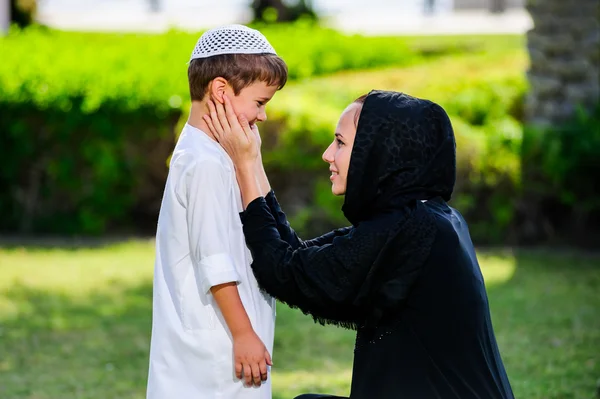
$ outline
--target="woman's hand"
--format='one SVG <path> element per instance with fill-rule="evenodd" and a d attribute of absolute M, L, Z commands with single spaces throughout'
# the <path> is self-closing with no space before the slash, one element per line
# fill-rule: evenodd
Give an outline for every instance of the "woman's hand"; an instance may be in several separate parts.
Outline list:
<path fill-rule="evenodd" d="M 260 151 L 260 140 L 257 139 L 258 131 L 256 127 L 250 128 L 248 121 L 244 115 L 237 116 L 228 97 L 224 95 L 224 105 L 209 99 L 208 104 L 210 115 L 205 115 L 204 119 L 214 137 L 230 156 L 236 168 L 254 168 L 258 156 Z"/>
<path fill-rule="evenodd" d="M 244 209 L 255 199 L 261 196 L 260 182 L 257 176 L 257 162 L 259 162 L 260 144 L 258 138 L 258 129 L 250 127 L 247 119 L 244 115 L 236 116 L 232 105 L 228 97 L 224 95 L 224 105 L 208 100 L 209 115 L 205 115 L 204 119 L 209 129 L 215 138 L 228 154 L 232 160 L 236 169 L 236 177 L 241 191 Z"/>

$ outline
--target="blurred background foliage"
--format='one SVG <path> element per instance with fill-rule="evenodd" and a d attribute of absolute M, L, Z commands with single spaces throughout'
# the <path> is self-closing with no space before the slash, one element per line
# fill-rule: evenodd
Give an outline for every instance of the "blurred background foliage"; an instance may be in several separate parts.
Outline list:
<path fill-rule="evenodd" d="M 21 27 L 25 27 L 30 25 L 34 23 L 37 11 L 37 0 L 10 0 L 9 3 L 10 14 L 10 18 L 11 22 Z"/>
<path fill-rule="evenodd" d="M 452 203 L 469 219 L 475 241 L 482 244 L 555 243 L 590 245 L 598 239 L 599 199 L 597 184 L 600 113 L 581 110 L 566 124 L 545 129 L 529 128 L 524 117 L 528 61 L 525 38 L 518 35 L 470 36 L 378 37 L 345 34 L 321 26 L 303 10 L 293 23 L 276 23 L 255 13 L 256 23 L 289 65 L 290 81 L 268 106 L 269 119 L 262 127 L 265 162 L 275 189 L 299 232 L 310 236 L 347 223 L 339 211 L 342 199 L 330 195 L 326 167 L 320 156 L 328 144 L 341 110 L 356 97 L 375 88 L 402 91 L 440 103 L 451 116 L 458 142 L 458 184 Z M 0 233 L 98 235 L 115 233 L 154 234 L 170 154 L 189 107 L 185 62 L 199 34 L 172 30 L 164 34 L 63 32 L 39 26 L 21 27 L 15 23 L 6 37 L 0 38 L 3 60 L 0 66 L 0 153 L 5 165 L 0 171 Z M 296 2 L 292 7 L 310 9 L 310 2 Z M 531 232 L 531 224 L 543 225 L 542 231 Z M 16 0 L 12 2 L 26 10 L 26 0 Z M 251 5 L 258 11 L 260 0 Z"/>
<path fill-rule="evenodd" d="M 318 17 L 315 11 L 311 0 L 297 0 L 293 1 L 275 0 L 253 0 L 251 4 L 254 22 L 274 23 L 293 22 L 302 19 L 312 21 L 316 21 Z"/>
<path fill-rule="evenodd" d="M 299 234 L 308 237 L 348 223 L 340 211 L 343 198 L 331 195 L 328 168 L 320 156 L 332 139 L 339 114 L 353 99 L 373 89 L 397 90 L 438 102 L 449 112 L 457 139 L 458 177 L 452 204 L 465 215 L 478 250 L 500 348 L 516 397 L 532 399 L 590 399 L 600 393 L 599 256 L 588 251 L 555 249 L 568 244 L 597 250 L 600 237 L 600 107 L 575 101 L 597 85 L 600 34 L 588 8 L 596 1 L 528 0 L 538 35 L 370 36 L 343 33 L 322 26 L 310 0 L 248 0 L 255 21 L 289 65 L 290 80 L 268 105 L 268 121 L 260 125 L 264 159 L 273 187 Z M 35 24 L 36 0 L 10 0 L 14 26 L 0 41 L 0 251 L 0 398 L 142 398 L 145 390 L 151 322 L 154 240 L 122 240 L 123 235 L 153 237 L 171 153 L 190 107 L 185 64 L 201 32 L 129 33 L 91 33 L 61 31 Z M 284 399 L 312 390 L 347 396 L 352 364 L 353 332 L 317 325 L 298 311 L 278 303 L 273 376 L 273 399 Z M 516 1 L 494 0 L 489 2 L 495 12 Z M 164 0 L 147 0 L 153 12 L 160 10 Z M 505 248 L 514 244 L 546 246 L 541 249 Z M 552 118 L 564 108 L 570 112 L 567 118 Z M 532 123 L 541 115 L 551 124 Z"/>

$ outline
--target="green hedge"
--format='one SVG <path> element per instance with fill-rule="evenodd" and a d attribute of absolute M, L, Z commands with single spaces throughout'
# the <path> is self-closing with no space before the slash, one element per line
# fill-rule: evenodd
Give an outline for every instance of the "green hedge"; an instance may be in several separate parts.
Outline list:
<path fill-rule="evenodd" d="M 524 186 L 522 202 L 523 216 L 519 222 L 523 231 L 522 238 L 525 242 L 537 242 L 542 241 L 572 244 L 597 249 L 600 241 L 600 162 L 600 102 L 591 110 L 578 109 L 575 116 L 564 124 L 547 128 L 528 127 L 524 133 L 522 151 L 524 180 L 528 182 Z"/>
<path fill-rule="evenodd" d="M 59 32 L 37 27 L 21 30 L 13 28 L 8 36 L 0 39 L 3 61 L 0 65 L 0 154 L 7 166 L 0 171 L 0 183 L 4 189 L 0 197 L 0 231 L 8 232 L 74 234 L 98 234 L 111 231 L 153 229 L 167 171 L 165 161 L 171 150 L 187 109 L 186 61 L 199 35 L 174 31 L 159 35 L 81 33 Z M 408 38 L 350 36 L 309 25 L 297 24 L 264 28 L 264 32 L 290 66 L 290 93 L 307 82 L 306 78 L 341 71 L 396 65 L 403 66 L 433 64 L 444 59 L 501 53 L 519 46 L 522 40 L 516 37 Z M 265 155 L 275 175 L 280 167 L 276 160 L 297 159 L 297 173 L 310 180 L 323 145 L 347 97 L 344 93 L 329 92 L 327 98 L 315 105 L 317 97 L 300 95 L 274 100 L 271 118 L 283 133 L 278 140 L 290 143 Z"/>
<path fill-rule="evenodd" d="M 123 110 L 134 110 L 141 106 L 153 107 L 162 112 L 179 107 L 188 97 L 186 68 L 189 57 L 199 35 L 173 31 L 162 35 L 140 34 L 77 33 L 53 31 L 37 27 L 21 30 L 14 27 L 8 36 L 0 39 L 3 61 L 0 65 L 0 102 L 30 102 L 42 109 L 53 107 L 68 111 L 72 106 L 71 98 L 83 98 L 82 111 L 91 113 L 99 109 L 104 102 L 120 101 Z M 264 32 L 288 64 L 291 81 L 346 70 L 353 70 L 393 65 L 413 65 L 427 59 L 435 59 L 446 55 L 463 54 L 484 50 L 498 41 L 473 40 L 468 38 L 436 44 L 429 40 L 344 35 L 336 31 L 309 25 L 296 24 L 264 28 Z M 514 39 L 509 41 L 513 47 L 518 44 Z"/>
<path fill-rule="evenodd" d="M 82 111 L 83 99 L 70 99 L 74 105 L 68 111 L 54 108 L 40 109 L 24 103 L 0 103 L 0 153 L 5 165 L 0 170 L 0 184 L 3 188 L 0 198 L 0 230 L 4 232 L 68 234 L 98 234 L 118 228 L 134 232 L 141 227 L 154 228 L 155 220 L 147 217 L 156 212 L 167 171 L 164 160 L 169 156 L 174 143 L 173 128 L 180 116 L 179 112 L 157 114 L 156 109 L 144 107 L 129 111 L 122 110 L 119 104 L 105 103 L 93 114 Z"/>

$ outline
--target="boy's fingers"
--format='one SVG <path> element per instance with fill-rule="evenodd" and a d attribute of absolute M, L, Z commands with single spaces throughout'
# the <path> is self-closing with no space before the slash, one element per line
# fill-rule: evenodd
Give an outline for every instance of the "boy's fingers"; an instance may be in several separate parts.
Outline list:
<path fill-rule="evenodd" d="M 268 376 L 267 370 L 267 366 L 265 360 L 261 360 L 259 363 L 259 368 L 261 376 L 261 379 L 263 382 L 267 380 L 267 374 Z"/>
<path fill-rule="evenodd" d="M 267 365 L 271 366 L 273 365 L 271 357 L 268 351 L 266 349 L 265 351 L 265 358 Z"/>
<path fill-rule="evenodd" d="M 252 373 L 253 381 L 255 385 L 260 386 L 261 382 L 261 373 L 258 364 L 254 363 L 253 363 L 251 367 L 252 367 Z"/>
<path fill-rule="evenodd" d="M 245 363 L 243 366 L 243 371 L 245 379 L 245 381 L 247 385 L 251 385 L 252 383 L 252 378 L 251 369 L 249 364 Z"/>
<path fill-rule="evenodd" d="M 237 378 L 240 379 L 242 378 L 242 364 L 240 362 L 236 362 L 235 367 L 235 373 Z"/>

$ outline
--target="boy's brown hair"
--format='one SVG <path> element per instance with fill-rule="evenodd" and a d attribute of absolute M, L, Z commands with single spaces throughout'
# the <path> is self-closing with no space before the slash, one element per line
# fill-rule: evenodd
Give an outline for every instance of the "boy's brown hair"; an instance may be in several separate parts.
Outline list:
<path fill-rule="evenodd" d="M 272 54 L 223 54 L 205 58 L 193 59 L 188 65 L 188 78 L 191 101 L 200 101 L 204 99 L 210 82 L 217 77 L 221 77 L 227 80 L 232 87 L 235 95 L 239 94 L 241 90 L 258 81 L 266 82 L 269 86 L 276 85 L 280 89 L 284 87 L 287 81 L 288 72 L 287 65 L 279 56 Z"/>

